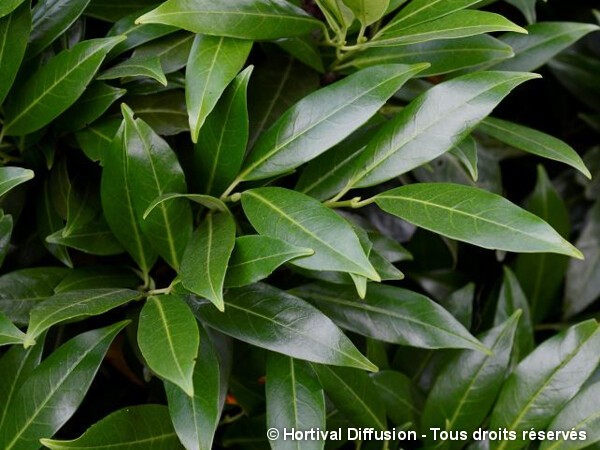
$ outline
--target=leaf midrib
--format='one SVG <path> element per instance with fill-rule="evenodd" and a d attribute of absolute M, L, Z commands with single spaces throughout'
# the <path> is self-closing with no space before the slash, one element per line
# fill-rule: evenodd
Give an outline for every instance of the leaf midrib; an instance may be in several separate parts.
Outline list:
<path fill-rule="evenodd" d="M 186 381 L 187 379 L 186 375 L 185 375 L 177 357 L 177 355 L 168 324 L 168 321 L 164 312 L 161 302 L 157 299 L 152 299 L 156 306 L 160 316 L 161 320 L 161 324 L 163 327 L 169 348 L 171 352 L 172 359 L 182 379 L 182 381 Z"/>

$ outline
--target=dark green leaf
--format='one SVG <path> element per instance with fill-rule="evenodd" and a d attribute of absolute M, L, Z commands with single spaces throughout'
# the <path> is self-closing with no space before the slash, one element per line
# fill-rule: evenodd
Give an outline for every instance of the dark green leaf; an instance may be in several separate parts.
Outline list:
<path fill-rule="evenodd" d="M 51 436 L 71 417 L 83 399 L 99 367 L 110 344 L 118 333 L 129 323 L 120 322 L 102 329 L 89 331 L 70 340 L 49 356 L 33 371 L 14 396 L 10 408 L 11 413 L 6 419 L 0 431 L 0 447 L 6 450 L 36 450 L 40 447 L 39 439 L 45 436 Z"/>
<path fill-rule="evenodd" d="M 391 286 L 375 284 L 370 285 L 365 300 L 358 299 L 350 287 L 314 283 L 293 290 L 294 294 L 313 303 L 342 327 L 366 336 L 387 342 L 424 348 L 466 348 L 487 352 L 486 348 L 476 339 L 447 311 L 423 295 L 404 289 Z"/>
<path fill-rule="evenodd" d="M 13 219 L 11 215 L 5 215 L 1 209 L 0 212 L 0 267 L 1 267 L 8 253 L 13 229 Z"/>
<path fill-rule="evenodd" d="M 23 343 L 25 337 L 24 333 L 15 326 L 4 314 L 0 313 L 0 346 L 11 344 L 18 344 Z"/>
<path fill-rule="evenodd" d="M 96 77 L 99 80 L 103 80 L 122 79 L 122 82 L 130 81 L 131 78 L 144 77 L 153 79 L 165 86 L 167 85 L 167 80 L 162 70 L 160 59 L 158 56 L 136 56 L 128 59 L 114 66 L 103 72 Z"/>
<path fill-rule="evenodd" d="M 173 199 L 182 198 L 192 201 L 216 212 L 228 212 L 229 210 L 226 204 L 218 198 L 207 195 L 199 194 L 166 194 L 159 197 L 150 204 L 144 213 L 143 218 L 144 219 L 159 205 L 162 203 Z"/>
<path fill-rule="evenodd" d="M 504 198 L 486 191 L 462 185 L 443 183 L 419 183 L 401 187 L 378 195 L 375 202 L 384 210 L 418 226 L 450 238 L 470 243 L 485 248 L 527 253 L 546 252 L 562 254 L 581 259 L 583 255 L 543 220 L 513 204 Z"/>
<path fill-rule="evenodd" d="M 365 276 L 376 281 L 381 279 L 368 260 L 353 229 L 345 220 L 316 200 L 296 192 L 280 188 L 269 187 L 245 191 L 242 195 L 242 204 L 246 215 L 255 229 L 263 235 L 280 239 L 299 247 L 314 249 L 314 255 L 293 261 L 294 264 L 307 269 L 349 272 Z"/>
<path fill-rule="evenodd" d="M 125 38 L 120 37 L 87 40 L 76 45 L 71 49 L 63 51 L 49 61 L 14 90 L 5 105 L 6 117 L 4 132 L 8 135 L 23 135 L 39 130 L 61 114 L 78 99 L 92 79 L 107 53 Z"/>
<path fill-rule="evenodd" d="M 135 288 L 139 283 L 139 279 L 129 268 L 110 265 L 105 265 L 101 266 L 90 266 L 74 269 L 53 289 L 56 294 L 70 291 L 91 289 L 108 288 Z"/>
<path fill-rule="evenodd" d="M 402 373 L 390 370 L 383 370 L 371 376 L 375 386 L 386 408 L 387 415 L 395 425 L 404 426 L 408 423 L 412 424 L 411 428 L 416 429 L 417 419 L 420 414 L 419 407 L 420 400 L 416 389 L 410 379 Z"/>
<path fill-rule="evenodd" d="M 281 39 L 275 42 L 280 47 L 301 62 L 321 73 L 325 72 L 321 54 L 316 42 L 311 37 L 296 37 L 292 38 Z"/>
<path fill-rule="evenodd" d="M 131 97 L 129 104 L 137 116 L 148 124 L 156 133 L 164 136 L 175 135 L 180 133 L 189 131 L 189 124 L 185 101 L 185 94 L 181 91 L 168 90 L 168 91 Z"/>
<path fill-rule="evenodd" d="M 0 196 L 4 195 L 17 186 L 21 184 L 34 178 L 34 173 L 32 170 L 26 169 L 19 167 L 0 167 Z"/>
<path fill-rule="evenodd" d="M 140 315 L 138 330 L 138 344 L 143 356 L 152 371 L 162 378 L 172 382 L 181 388 L 190 397 L 194 395 L 193 374 L 199 347 L 199 336 L 198 325 L 192 313 L 182 297 L 174 295 L 164 296 L 149 296 Z"/>
<path fill-rule="evenodd" d="M 234 1 L 223 2 L 218 0 L 169 0 L 155 9 L 138 18 L 137 23 L 158 23 L 176 26 L 195 33 L 243 39 L 260 40 L 281 38 L 307 34 L 320 27 L 321 23 L 288 2 L 266 0 Z"/>
<path fill-rule="evenodd" d="M 224 308 L 223 293 L 223 287 L 229 259 L 235 244 L 235 222 L 232 216 L 226 212 L 208 214 L 202 223 L 194 233 L 185 250 L 182 261 L 180 274 L 183 286 L 198 295 L 208 299 L 222 312 Z"/>
<path fill-rule="evenodd" d="M 101 120 L 75 134 L 77 142 L 86 156 L 93 161 L 99 161 L 103 160 L 107 153 L 107 148 L 111 148 L 111 143 L 122 121 L 117 118 L 109 118 L 111 119 Z"/>
<path fill-rule="evenodd" d="M 278 267 L 290 260 L 304 256 L 310 256 L 315 252 L 311 249 L 298 247 L 279 239 L 263 236 L 251 236 L 243 236 L 236 239 L 234 251 L 229 262 L 225 284 L 228 287 L 239 287 L 251 284 L 261 280 L 267 277 Z"/>
<path fill-rule="evenodd" d="M 108 22 L 115 22 L 126 15 L 138 12 L 142 12 L 141 10 L 150 6 L 154 6 L 157 2 L 154 0 L 91 0 L 90 4 L 84 13 L 87 15 Z"/>
<path fill-rule="evenodd" d="M 330 319 L 315 308 L 299 298 L 264 284 L 259 283 L 247 287 L 228 290 L 225 296 L 225 312 L 221 313 L 211 304 L 207 302 L 200 303 L 196 306 L 198 314 L 202 321 L 222 332 L 245 342 L 293 357 L 310 361 L 328 364 L 353 367 L 376 371 L 376 367 L 361 354 L 347 337 L 340 331 Z M 240 328 L 240 323 L 249 324 Z"/>
<path fill-rule="evenodd" d="M 9 14 L 15 10 L 18 6 L 24 2 L 24 0 L 5 0 L 0 6 L 0 18 L 5 16 Z"/>
<path fill-rule="evenodd" d="M 163 450 L 176 450 L 183 449 L 170 422 L 168 409 L 164 406 L 149 404 L 129 407 L 112 413 L 92 426 L 82 435 L 78 438 L 73 440 L 64 440 L 40 439 L 41 444 L 53 450 L 64 450 L 71 449 L 76 450 L 91 449 L 100 450 L 111 449 L 146 450 L 152 448 L 159 448 Z"/>
<path fill-rule="evenodd" d="M 14 81 L 22 61 L 26 48 L 31 26 L 31 13 L 29 1 L 25 3 L 9 15 L 4 8 L 13 4 L 15 9 L 24 0 L 4 0 L 0 6 L 0 47 L 0 104 L 2 104 Z"/>
<path fill-rule="evenodd" d="M 103 217 L 99 217 L 86 225 L 70 232 L 66 237 L 63 233 L 64 229 L 59 230 L 45 238 L 48 243 L 70 247 L 89 254 L 105 256 L 123 253 L 124 249 L 117 240 Z"/>
<path fill-rule="evenodd" d="M 156 56 L 160 59 L 162 70 L 166 75 L 177 71 L 185 66 L 194 40 L 194 35 L 186 32 L 180 32 L 171 35 L 137 47 L 133 55 L 135 57 L 145 57 Z"/>

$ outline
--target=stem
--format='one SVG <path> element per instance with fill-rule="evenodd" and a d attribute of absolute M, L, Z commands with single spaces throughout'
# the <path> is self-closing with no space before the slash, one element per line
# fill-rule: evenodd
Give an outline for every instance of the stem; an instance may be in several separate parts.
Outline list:
<path fill-rule="evenodd" d="M 329 201 L 324 204 L 328 207 L 333 208 L 348 207 L 356 209 L 369 205 L 375 201 L 375 196 L 368 199 L 361 201 L 361 197 L 356 197 L 349 200 L 343 201 Z"/>
<path fill-rule="evenodd" d="M 220 197 L 220 200 L 225 201 L 226 201 L 235 188 L 242 182 L 239 175 L 223 193 Z"/>
<path fill-rule="evenodd" d="M 148 296 L 159 295 L 166 295 L 170 293 L 172 288 L 172 285 L 169 286 L 165 288 L 149 290 L 146 295 Z"/>

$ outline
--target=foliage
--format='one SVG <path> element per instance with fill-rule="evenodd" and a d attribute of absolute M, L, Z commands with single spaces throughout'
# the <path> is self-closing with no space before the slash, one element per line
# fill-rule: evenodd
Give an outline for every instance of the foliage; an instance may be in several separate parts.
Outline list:
<path fill-rule="evenodd" d="M 400 442 L 267 441 L 266 429 L 333 430 L 362 427 L 416 431 L 419 439 L 401 447 L 521 449 L 535 444 L 521 431 L 587 431 L 588 440 L 541 439 L 542 449 L 577 449 L 600 441 L 597 371 L 600 360 L 600 336 L 595 302 L 600 295 L 600 146 L 600 56 L 594 16 L 587 5 L 564 12 L 551 3 L 536 10 L 535 0 L 482 1 L 478 0 L 166 0 L 3 0 L 0 6 L 0 266 L 0 448 L 7 450 L 64 449 L 249 449 L 398 448 Z M 517 431 L 517 439 L 479 441 L 470 434 L 478 429 Z M 467 433 L 467 438 L 441 442 L 430 430 Z"/>

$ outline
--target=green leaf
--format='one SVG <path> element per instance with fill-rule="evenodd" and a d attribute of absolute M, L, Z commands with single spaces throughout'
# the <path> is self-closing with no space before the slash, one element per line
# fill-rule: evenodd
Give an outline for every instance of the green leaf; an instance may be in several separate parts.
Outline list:
<path fill-rule="evenodd" d="M 370 25 L 380 19 L 386 12 L 389 5 L 389 0 L 343 0 L 346 5 L 351 9 L 356 17 L 364 27 Z"/>
<path fill-rule="evenodd" d="M 53 295 L 54 288 L 65 276 L 68 272 L 67 269 L 55 267 L 38 267 L 19 270 L 5 274 L 0 277 L 0 312 L 5 315 L 13 322 L 19 325 L 27 324 L 29 319 L 29 313 L 35 306 L 39 302 Z"/>
<path fill-rule="evenodd" d="M 223 289 L 228 262 L 235 244 L 235 236 L 236 232 L 234 218 L 228 213 L 212 213 L 207 215 L 202 223 L 194 233 L 184 253 L 180 273 L 183 286 L 187 289 L 202 297 L 209 299 L 222 312 L 224 308 Z"/>
<path fill-rule="evenodd" d="M 596 444 L 600 439 L 599 427 L 600 415 L 600 408 L 597 401 L 600 390 L 600 383 L 596 382 L 580 391 L 560 412 L 552 421 L 546 431 L 559 431 L 567 432 L 554 441 L 549 440 L 543 441 L 540 445 L 540 450 L 576 450 Z M 570 435 L 571 431 L 575 431 L 579 434 L 585 432 L 585 439 L 577 440 L 571 440 Z M 565 438 L 565 435 L 570 437 Z"/>
<path fill-rule="evenodd" d="M 21 184 L 34 178 L 34 173 L 32 170 L 26 169 L 19 167 L 0 167 L 0 196 L 4 195 L 17 186 Z"/>
<path fill-rule="evenodd" d="M 252 47 L 252 42 L 229 38 L 198 35 L 195 39 L 189 57 L 186 70 L 186 99 L 192 140 L 195 144 L 206 119 L 229 84 L 237 75 L 244 65 Z"/>
<path fill-rule="evenodd" d="M 13 230 L 13 219 L 11 215 L 5 215 L 0 208 L 0 267 L 1 267 L 8 253 Z"/>
<path fill-rule="evenodd" d="M 504 450 L 522 448 L 528 443 L 522 439 L 521 431 L 533 429 L 542 430 L 548 426 L 552 419 L 577 392 L 590 375 L 594 372 L 600 361 L 600 331 L 597 324 L 593 319 L 578 324 L 549 339 L 537 347 L 527 358 L 523 360 L 506 380 L 492 413 L 490 429 L 505 428 L 517 432 L 517 441 L 499 441 L 491 442 L 491 448 Z"/>
<path fill-rule="evenodd" d="M 334 31 L 337 36 L 345 36 L 350 26 L 351 26 L 355 19 L 354 14 L 351 9 L 346 6 L 342 0 L 316 0 L 316 3 L 325 17 L 327 22 Z"/>
<path fill-rule="evenodd" d="M 35 450 L 39 448 L 39 439 L 45 436 L 51 436 L 72 416 L 83 399 L 91 384 L 109 346 L 115 337 L 129 322 L 125 321 L 97 330 L 88 331 L 70 340 L 44 360 L 29 376 L 12 399 L 10 407 L 11 414 L 7 417 L 0 432 L 0 447 L 6 450 Z"/>
<path fill-rule="evenodd" d="M 475 10 L 463 10 L 454 12 L 436 20 L 406 28 L 389 27 L 385 28 L 372 39 L 367 45 L 376 47 L 406 45 L 441 39 L 450 39 L 463 38 L 491 32 L 506 31 L 521 33 L 527 33 L 524 29 L 498 14 Z"/>
<path fill-rule="evenodd" d="M 482 0 L 456 0 L 452 1 L 438 0 L 413 0 L 397 14 L 387 27 L 394 29 L 406 28 L 435 20 L 472 6 L 480 2 Z"/>
<path fill-rule="evenodd" d="M 384 404 L 378 395 L 373 395 L 376 390 L 373 380 L 363 371 L 344 367 L 343 368 L 312 364 L 320 382 L 329 398 L 334 404 L 350 421 L 353 425 L 383 430 L 387 430 L 386 414 Z"/>
<path fill-rule="evenodd" d="M 138 12 L 147 7 L 156 5 L 156 0 L 91 0 L 90 4 L 85 12 L 87 16 L 93 17 L 108 22 L 115 22 L 126 15 Z"/>
<path fill-rule="evenodd" d="M 225 312 L 219 312 L 208 302 L 202 302 L 196 305 L 197 314 L 203 322 L 216 329 L 239 340 L 273 351 L 296 358 L 320 363 L 353 367 L 369 370 L 376 370 L 375 366 L 362 355 L 351 342 L 335 325 L 330 319 L 315 308 L 301 299 L 278 289 L 261 283 L 246 287 L 228 290 L 225 296 Z M 241 322 L 249 326 L 240 327 Z"/>
<path fill-rule="evenodd" d="M 69 185 L 66 209 L 67 216 L 65 226 L 63 230 L 63 236 L 67 237 L 76 230 L 80 230 L 97 217 L 101 212 L 98 188 L 96 180 L 84 179 L 81 177 L 76 177 Z"/>
<path fill-rule="evenodd" d="M 66 237 L 63 233 L 64 229 L 59 230 L 45 238 L 48 243 L 70 247 L 89 254 L 104 256 L 116 255 L 124 252 L 124 249 L 116 239 L 103 217 L 99 217 L 86 225 L 70 232 Z"/>
<path fill-rule="evenodd" d="M 193 153 L 195 174 L 200 180 L 201 191 L 211 195 L 219 195 L 223 193 L 239 172 L 243 162 L 249 135 L 249 127 L 247 103 L 247 86 L 254 67 L 250 66 L 237 76 L 233 82 L 229 85 L 211 113 L 206 119 Z"/>
<path fill-rule="evenodd" d="M 423 348 L 465 348 L 487 352 L 486 348 L 476 339 L 449 313 L 427 297 L 408 290 L 391 286 L 375 284 L 370 285 L 365 301 L 359 300 L 351 287 L 319 283 L 315 283 L 296 288 L 291 292 L 313 303 L 343 328 L 381 341 Z M 378 324 L 375 328 L 372 323 Z"/>
<path fill-rule="evenodd" d="M 179 32 L 137 47 L 133 54 L 134 57 L 145 57 L 156 56 L 160 59 L 162 70 L 166 75 L 177 71 L 185 66 L 194 40 L 194 35 L 186 32 Z"/>
<path fill-rule="evenodd" d="M 520 10 L 526 18 L 528 23 L 532 23 L 536 22 L 536 12 L 535 8 L 536 6 L 537 0 L 506 0 L 507 3 L 511 4 Z"/>
<path fill-rule="evenodd" d="M 370 47 L 358 53 L 351 60 L 339 66 L 343 68 L 349 66 L 360 68 L 381 64 L 409 64 L 428 63 L 432 65 L 417 75 L 421 77 L 444 74 L 481 65 L 493 61 L 506 59 L 513 56 L 512 48 L 497 39 L 487 35 L 480 35 L 449 40 L 437 40 L 408 45 L 389 47 Z"/>
<path fill-rule="evenodd" d="M 5 0 L 0 6 L 0 18 L 4 17 L 12 12 L 20 5 L 25 1 L 23 0 Z"/>
<path fill-rule="evenodd" d="M 503 384 L 509 365 L 515 333 L 521 312 L 516 312 L 503 323 L 483 334 L 479 339 L 492 351 L 491 355 L 465 350 L 455 355 L 439 374 L 435 383 L 429 394 L 423 413 L 423 422 L 422 429 L 439 428 L 448 431 L 465 431 L 470 434 L 478 428 L 491 409 Z M 428 433 L 428 442 L 434 445 L 433 435 Z M 457 443 L 449 442 L 450 448 L 458 447 Z"/>
<path fill-rule="evenodd" d="M 163 92 L 158 92 L 154 94 L 148 94 L 131 97 L 129 105 L 137 116 L 148 124 L 157 134 L 165 136 L 175 135 L 180 133 L 189 131 L 189 125 L 188 116 L 185 103 L 185 93 L 181 90 L 170 90 Z"/>
<path fill-rule="evenodd" d="M 124 79 L 123 82 L 128 81 L 134 77 L 145 77 L 153 79 L 165 86 L 167 85 L 167 80 L 163 72 L 160 59 L 157 55 L 147 57 L 143 56 L 132 57 L 108 69 L 97 76 L 96 79 L 103 80 Z"/>
<path fill-rule="evenodd" d="M 478 164 L 477 141 L 472 137 L 470 136 L 466 138 L 459 144 L 450 151 L 450 153 L 457 157 L 459 160 L 468 171 L 473 181 L 477 181 L 478 177 Z"/>
<path fill-rule="evenodd" d="M 567 48 L 584 36 L 594 31 L 598 30 L 598 26 L 592 24 L 564 22 L 542 22 L 526 26 L 527 34 L 519 34 L 509 33 L 499 38 L 514 49 L 515 57 L 494 65 L 494 70 L 527 71 L 533 71 L 542 66 L 563 50 Z"/>
<path fill-rule="evenodd" d="M 8 15 L 12 11 L 8 11 L 4 8 L 13 4 L 15 9 L 24 0 L 4 0 L 0 6 L 0 102 L 2 104 L 13 84 L 25 53 L 26 48 L 31 26 L 31 12 L 29 2 L 25 3 Z"/>
<path fill-rule="evenodd" d="M 325 70 L 320 50 L 315 40 L 310 37 L 294 37 L 277 40 L 275 43 L 299 61 L 319 72 L 324 74 Z"/>
<path fill-rule="evenodd" d="M 42 0 L 36 4 L 32 11 L 32 29 L 28 44 L 27 53 L 28 58 L 34 57 L 40 53 L 60 36 L 64 34 L 79 17 L 83 12 L 90 2 L 90 0 Z"/>
<path fill-rule="evenodd" d="M 134 288 L 138 286 L 140 281 L 138 277 L 129 268 L 112 265 L 92 265 L 71 270 L 69 274 L 60 281 L 53 290 L 57 294 L 72 291 L 105 288 Z"/>
<path fill-rule="evenodd" d="M 108 118 L 110 119 L 101 120 L 76 133 L 75 137 L 84 154 L 92 161 L 102 161 L 107 153 L 107 149 L 111 148 L 111 143 L 122 121 L 117 118 Z"/>
<path fill-rule="evenodd" d="M 553 312 L 558 303 L 558 295 L 561 289 L 569 261 L 567 257 L 561 255 L 545 254 L 522 254 L 517 257 L 514 267 L 514 271 L 529 302 L 532 320 L 537 323 Z M 563 201 L 553 186 L 543 166 L 538 166 L 537 182 L 533 192 L 527 200 L 525 206 L 528 210 L 543 219 L 556 229 L 564 237 L 568 237 L 570 230 L 569 213 Z M 586 246 L 581 246 L 584 250 Z"/>
<path fill-rule="evenodd" d="M 282 430 L 292 428 L 297 430 L 326 429 L 326 414 L 324 392 L 315 377 L 310 366 L 306 362 L 275 353 L 270 353 L 267 360 L 266 379 L 267 427 Z M 276 450 L 288 450 L 292 449 L 313 450 L 320 450 L 324 448 L 325 442 L 319 439 L 309 440 L 301 443 L 280 439 L 271 442 L 271 449 Z"/>
<path fill-rule="evenodd" d="M 367 258 L 353 229 L 345 220 L 316 200 L 299 193 L 281 188 L 268 187 L 245 191 L 242 195 L 242 205 L 245 213 L 254 228 L 262 235 L 280 239 L 295 246 L 314 249 L 315 254 L 292 262 L 297 266 L 313 270 L 327 270 L 356 273 L 377 281 L 381 279 Z"/>
<path fill-rule="evenodd" d="M 597 201 L 588 213 L 587 222 L 576 243 L 581 249 L 586 259 L 578 263 L 573 263 L 569 262 L 567 273 L 564 304 L 564 316 L 571 317 L 583 311 L 597 299 L 600 294 L 600 253 L 600 202 Z"/>
<path fill-rule="evenodd" d="M 426 69 L 426 65 L 405 66 L 391 65 L 384 65 L 363 70 L 327 87 L 305 97 L 282 115 L 272 127 L 259 137 L 250 154 L 238 179 L 243 180 L 253 180 L 266 178 L 287 172 L 316 157 L 338 143 L 367 121 L 404 83 L 421 70 Z"/>
<path fill-rule="evenodd" d="M 564 142 L 554 137 L 536 130 L 510 122 L 499 119 L 488 117 L 479 125 L 478 130 L 483 132 L 504 143 L 529 153 L 566 164 L 578 170 L 591 180 L 591 174 L 585 165 L 581 158 L 573 148 Z"/>
<path fill-rule="evenodd" d="M 177 28 L 168 25 L 152 24 L 144 24 L 140 25 L 135 23 L 136 19 L 142 11 L 140 10 L 145 6 L 140 3 L 145 0 L 141 0 L 138 3 L 138 8 L 130 14 L 123 16 L 119 16 L 117 21 L 111 28 L 107 34 L 109 36 L 115 36 L 124 35 L 128 38 L 119 44 L 110 52 L 109 59 L 149 42 L 173 33 L 177 31 Z M 114 8 L 130 6 L 126 1 L 121 5 Z M 157 5 L 154 0 L 146 0 L 144 1 L 152 1 L 151 6 Z M 106 3 L 116 0 L 100 0 Z M 92 0 L 92 8 L 94 2 L 99 0 Z"/>
<path fill-rule="evenodd" d="M 283 240 L 265 236 L 254 235 L 240 237 L 236 239 L 234 249 L 229 262 L 225 283 L 226 287 L 239 287 L 251 284 L 268 277 L 273 271 L 286 262 L 300 257 L 315 254 L 312 249 L 299 247 L 289 244 Z"/>
<path fill-rule="evenodd" d="M 183 172 L 176 155 L 165 141 L 140 119 L 134 120 L 131 110 L 124 105 L 123 112 L 125 119 L 124 140 L 127 175 L 133 204 L 142 232 L 156 251 L 174 268 L 178 269 L 184 250 L 192 231 L 192 220 L 190 207 L 183 199 L 161 204 L 144 220 L 143 215 L 150 203 L 158 197 L 167 193 L 186 193 L 187 189 Z"/>
<path fill-rule="evenodd" d="M 129 407 L 112 413 L 92 426 L 82 435 L 78 438 L 73 440 L 66 440 L 40 439 L 41 444 L 48 448 L 55 450 L 71 449 L 76 450 L 91 449 L 99 450 L 110 449 L 145 450 L 151 448 L 158 448 L 166 450 L 183 449 L 170 422 L 168 409 L 162 405 L 147 404 Z"/>
<path fill-rule="evenodd" d="M 165 194 L 154 200 L 148 207 L 144 213 L 143 218 L 144 219 L 159 205 L 162 203 L 173 199 L 182 198 L 192 201 L 216 212 L 228 212 L 229 210 L 226 204 L 218 198 L 202 194 Z"/>
<path fill-rule="evenodd" d="M 54 122 L 54 126 L 62 130 L 71 132 L 80 130 L 93 122 L 104 114 L 112 104 L 126 93 L 126 90 L 114 87 L 102 82 L 93 82 L 78 100 Z"/>
<path fill-rule="evenodd" d="M 410 379 L 402 373 L 391 370 L 383 370 L 370 376 L 385 406 L 386 410 L 388 416 L 395 425 L 404 426 L 408 423 L 412 424 L 412 428 L 416 428 L 417 418 L 420 415 L 419 406 L 420 401 L 418 393 Z"/>
<path fill-rule="evenodd" d="M 125 37 L 118 37 L 86 40 L 77 44 L 72 48 L 61 52 L 50 60 L 14 90 L 5 105 L 6 117 L 4 130 L 6 135 L 22 135 L 34 132 L 48 124 L 62 113 L 78 99 L 92 79 L 106 55 L 115 45 L 122 41 Z"/>
<path fill-rule="evenodd" d="M 11 344 L 18 344 L 23 342 L 25 336 L 23 332 L 16 327 L 4 314 L 0 313 L 0 346 Z"/>
<path fill-rule="evenodd" d="M 172 382 L 181 388 L 190 397 L 194 395 L 193 374 L 199 347 L 199 336 L 198 325 L 192 313 L 182 297 L 174 295 L 164 296 L 149 296 L 140 315 L 138 330 L 138 344 L 143 356 L 152 371 L 162 378 Z"/>
<path fill-rule="evenodd" d="M 252 40 L 266 40 L 303 35 L 308 33 L 322 26 L 320 22 L 289 2 L 266 0 L 252 0 L 248 1 L 238 0 L 224 2 L 217 0 L 169 0 L 156 8 L 137 19 L 136 23 L 158 23 L 171 25 L 200 34 Z"/>
<path fill-rule="evenodd" d="M 463 185 L 444 183 L 419 183 L 405 186 L 377 195 L 375 201 L 383 210 L 418 226 L 450 238 L 465 242 L 485 248 L 527 253 L 548 252 L 562 254 L 581 259 L 583 255 L 543 220 L 513 204 L 501 196 L 479 189 Z"/>
<path fill-rule="evenodd" d="M 366 187 L 376 185 L 405 173 L 430 161 L 450 150 L 463 141 L 476 125 L 490 113 L 497 104 L 517 86 L 526 81 L 539 76 L 533 74 L 502 72 L 482 72 L 456 78 L 436 86 L 414 100 L 379 131 L 353 166 L 353 171 L 360 167 L 358 173 L 351 173 L 352 178 L 348 183 L 347 190 L 351 187 Z"/>
<path fill-rule="evenodd" d="M 165 386 L 171 419 L 180 440 L 187 450 L 211 450 L 213 446 L 213 440 L 220 418 L 223 404 L 221 396 L 223 368 L 222 369 L 215 347 L 203 325 L 199 327 L 201 345 L 193 375 L 194 396 L 190 397 L 182 390 L 174 384 L 166 382 Z"/>
<path fill-rule="evenodd" d="M 26 347 L 34 345 L 38 336 L 51 327 L 65 321 L 78 318 L 99 315 L 125 304 L 139 297 L 139 292 L 127 289 L 104 288 L 98 289 L 79 290 L 59 293 L 37 304 L 30 312 L 30 318 L 24 345 Z"/>

